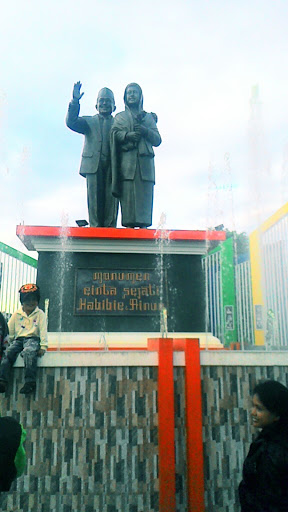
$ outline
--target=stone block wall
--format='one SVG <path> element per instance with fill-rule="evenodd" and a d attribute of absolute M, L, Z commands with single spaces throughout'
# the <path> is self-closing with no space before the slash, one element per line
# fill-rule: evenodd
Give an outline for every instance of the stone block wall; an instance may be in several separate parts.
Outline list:
<path fill-rule="evenodd" d="M 153 367 L 63 368 L 38 368 L 36 395 L 26 397 L 18 393 L 23 383 L 23 368 L 14 368 L 13 375 L 8 391 L 1 399 L 1 414 L 13 416 L 22 423 L 27 432 L 27 439 L 25 444 L 28 462 L 25 474 L 13 483 L 9 493 L 3 493 L 0 497 L 1 510 L 24 512 L 95 512 L 157 512 L 159 508 L 157 384 L 157 368 Z M 185 442 L 183 382 L 183 369 L 175 368 L 177 487 L 177 505 L 181 512 L 186 510 L 185 479 Z"/>
<path fill-rule="evenodd" d="M 26 397 L 18 393 L 23 383 L 23 368 L 15 367 L 7 393 L 1 396 L 1 415 L 11 415 L 20 420 L 27 431 L 26 449 L 28 462 L 25 474 L 12 484 L 11 492 L 0 495 L 0 507 L 2 511 L 33 512 L 124 512 L 159 512 L 157 386 L 157 367 L 82 367 L 39 367 L 35 397 Z M 252 438 L 252 430 L 249 423 L 250 396 L 255 383 L 262 379 L 274 378 L 288 385 L 287 366 L 202 366 L 203 433 L 204 449 L 205 499 L 207 512 L 239 512 L 237 488 L 241 478 L 242 464 Z M 175 390 L 176 490 L 177 512 L 187 512 L 184 367 L 174 367 Z"/>

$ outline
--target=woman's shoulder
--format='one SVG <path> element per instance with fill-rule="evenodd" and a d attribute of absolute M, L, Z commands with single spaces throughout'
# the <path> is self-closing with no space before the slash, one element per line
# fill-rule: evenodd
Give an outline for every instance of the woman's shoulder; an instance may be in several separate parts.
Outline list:
<path fill-rule="evenodd" d="M 158 116 L 155 113 L 151 112 L 152 113 L 145 112 L 145 114 L 143 117 L 143 123 L 148 127 L 154 128 L 157 127 Z"/>
<path fill-rule="evenodd" d="M 125 111 L 123 111 L 118 113 L 114 116 L 113 121 L 112 129 L 119 128 L 123 127 L 129 123 L 129 114 Z"/>
<path fill-rule="evenodd" d="M 128 114 L 127 111 L 122 111 L 118 113 L 114 116 L 114 121 L 118 119 L 125 118 L 123 119 L 128 118 Z"/>
<path fill-rule="evenodd" d="M 265 445 L 267 457 L 268 460 L 277 465 L 284 465 L 288 468 L 288 440 L 287 431 L 286 429 L 282 432 L 280 431 L 271 436 L 266 439 Z"/>

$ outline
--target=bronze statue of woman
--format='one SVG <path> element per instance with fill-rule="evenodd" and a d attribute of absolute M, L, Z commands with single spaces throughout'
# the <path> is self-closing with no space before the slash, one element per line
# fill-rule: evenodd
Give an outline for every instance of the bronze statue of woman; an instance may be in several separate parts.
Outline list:
<path fill-rule="evenodd" d="M 120 198 L 122 222 L 123 226 L 133 228 L 137 227 L 146 228 L 152 225 L 153 195 L 155 180 L 154 153 L 153 146 L 159 146 L 162 141 L 156 125 L 156 116 L 152 113 L 146 113 L 143 109 L 143 98 L 142 91 L 139 85 L 131 82 L 126 88 L 124 94 L 125 111 L 121 112 L 115 116 L 113 126 L 111 130 L 111 152 L 112 174 L 112 192 L 114 196 Z"/>

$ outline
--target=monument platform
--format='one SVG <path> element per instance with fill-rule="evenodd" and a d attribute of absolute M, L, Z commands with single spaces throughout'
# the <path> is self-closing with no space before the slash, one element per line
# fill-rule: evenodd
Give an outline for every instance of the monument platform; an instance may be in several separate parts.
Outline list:
<path fill-rule="evenodd" d="M 48 329 L 50 333 L 87 333 L 86 337 L 98 333 L 139 333 L 141 344 L 143 339 L 140 333 L 145 333 L 158 335 L 161 330 L 161 312 L 165 311 L 168 333 L 183 333 L 184 337 L 205 332 L 205 277 L 203 273 L 201 259 L 207 248 L 207 242 L 211 240 L 225 240 L 226 234 L 220 231 L 190 231 L 186 230 L 66 227 L 44 226 L 27 226 L 19 225 L 16 233 L 28 250 L 36 250 L 39 256 L 38 261 L 37 283 L 41 290 L 41 300 L 40 307 L 48 309 Z"/>
<path fill-rule="evenodd" d="M 150 332 L 111 332 L 107 333 L 99 332 L 48 332 L 48 352 L 56 352 L 60 351 L 65 352 L 87 351 L 90 353 L 108 350 L 119 351 L 125 351 L 130 348 L 134 350 L 147 350 L 148 344 L 148 340 L 160 335 L 160 333 Z M 178 340 L 188 339 L 198 339 L 199 343 L 200 349 L 223 349 L 221 342 L 211 333 L 195 332 L 191 333 L 176 332 L 172 333 L 168 332 L 166 337 Z"/>
<path fill-rule="evenodd" d="M 205 254 L 207 241 L 222 241 L 226 239 L 226 233 L 221 231 L 187 230 L 146 229 L 112 228 L 68 227 L 44 226 L 32 226 L 18 225 L 16 231 L 17 235 L 28 250 L 40 252 L 51 251 L 102 252 L 125 252 L 150 253 L 161 252 L 161 244 L 163 252 L 171 254 Z"/>

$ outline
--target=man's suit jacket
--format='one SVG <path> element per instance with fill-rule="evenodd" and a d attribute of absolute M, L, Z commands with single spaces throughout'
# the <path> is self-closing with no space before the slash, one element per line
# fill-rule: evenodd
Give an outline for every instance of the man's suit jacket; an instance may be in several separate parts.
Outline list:
<path fill-rule="evenodd" d="M 102 151 L 103 140 L 102 142 L 102 133 L 100 123 L 100 118 L 99 114 L 92 116 L 85 116 L 79 117 L 80 105 L 78 100 L 72 100 L 69 104 L 68 111 L 66 119 L 66 123 L 69 128 L 74 131 L 83 134 L 85 137 L 79 173 L 85 177 L 87 174 L 96 173 L 98 169 Z M 112 128 L 113 118 L 114 117 L 110 116 L 109 119 Z"/>

